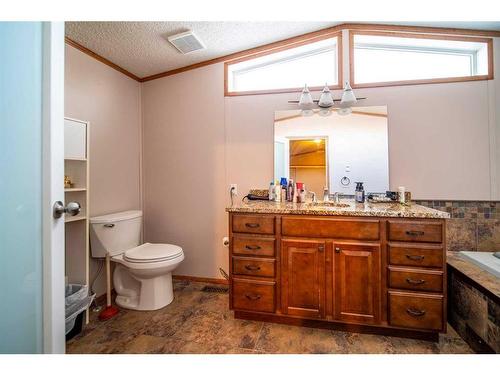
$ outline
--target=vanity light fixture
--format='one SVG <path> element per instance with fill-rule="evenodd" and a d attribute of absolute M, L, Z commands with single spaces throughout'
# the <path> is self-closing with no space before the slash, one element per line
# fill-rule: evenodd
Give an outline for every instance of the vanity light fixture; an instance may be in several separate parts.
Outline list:
<path fill-rule="evenodd" d="M 313 110 L 312 110 L 314 106 L 314 102 L 311 94 L 307 86 L 307 84 L 305 84 L 300 97 L 298 104 L 302 111 L 302 115 L 305 116 L 310 116 L 314 114 Z"/>
<path fill-rule="evenodd" d="M 311 116 L 316 112 L 321 116 L 330 116 L 332 113 L 332 108 L 335 102 L 339 102 L 339 108 L 336 110 L 338 114 L 343 116 L 352 113 L 352 105 L 357 103 L 357 101 L 365 98 L 357 98 L 348 82 L 345 83 L 345 84 L 343 93 L 341 99 L 333 99 L 331 92 L 327 84 L 326 83 L 318 100 L 313 100 L 312 96 L 306 84 L 303 89 L 299 100 L 292 100 L 287 102 L 290 103 L 298 104 L 299 107 L 303 116 Z M 316 104 L 320 108 L 319 111 L 312 110 Z"/>

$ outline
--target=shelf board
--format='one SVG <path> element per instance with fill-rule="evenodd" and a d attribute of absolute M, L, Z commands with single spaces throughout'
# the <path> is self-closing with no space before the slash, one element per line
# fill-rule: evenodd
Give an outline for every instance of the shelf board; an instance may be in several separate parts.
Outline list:
<path fill-rule="evenodd" d="M 76 215 L 78 216 L 72 216 L 65 218 L 65 223 L 77 221 L 84 220 L 88 217 L 84 216 L 80 216 Z"/>
<path fill-rule="evenodd" d="M 65 188 L 65 192 L 79 192 L 86 191 L 86 188 Z"/>
<path fill-rule="evenodd" d="M 63 160 L 72 161 L 87 161 L 87 159 L 85 158 L 66 158 Z"/>

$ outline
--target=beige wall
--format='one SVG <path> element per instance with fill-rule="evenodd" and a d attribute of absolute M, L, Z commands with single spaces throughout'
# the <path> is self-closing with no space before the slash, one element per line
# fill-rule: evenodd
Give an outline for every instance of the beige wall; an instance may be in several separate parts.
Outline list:
<path fill-rule="evenodd" d="M 66 44 L 65 63 L 65 116 L 90 122 L 90 216 L 131 209 L 139 209 L 141 205 L 140 180 L 141 111 L 140 106 L 140 84 L 137 82 Z M 94 287 L 99 295 L 106 290 L 102 273 Z M 91 277 L 96 273 L 96 263 L 92 260 L 91 267 Z"/>

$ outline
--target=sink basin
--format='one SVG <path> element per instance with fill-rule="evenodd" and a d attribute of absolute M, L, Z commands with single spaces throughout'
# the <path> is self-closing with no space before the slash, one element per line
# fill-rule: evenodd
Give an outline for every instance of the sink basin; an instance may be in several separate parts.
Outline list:
<path fill-rule="evenodd" d="M 311 202 L 307 203 L 308 206 L 315 207 L 323 207 L 342 208 L 349 207 L 350 205 L 346 203 L 327 202 L 321 201 L 319 202 Z"/>

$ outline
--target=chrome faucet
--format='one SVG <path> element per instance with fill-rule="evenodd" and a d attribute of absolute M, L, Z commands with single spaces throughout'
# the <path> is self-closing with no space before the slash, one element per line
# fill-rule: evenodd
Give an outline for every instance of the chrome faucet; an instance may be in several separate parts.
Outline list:
<path fill-rule="evenodd" d="M 343 194 L 340 192 L 335 192 L 334 195 L 334 202 L 336 203 L 340 203 L 340 196 Z"/>

